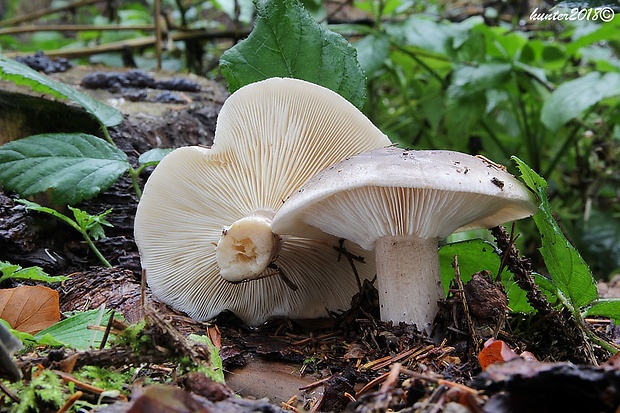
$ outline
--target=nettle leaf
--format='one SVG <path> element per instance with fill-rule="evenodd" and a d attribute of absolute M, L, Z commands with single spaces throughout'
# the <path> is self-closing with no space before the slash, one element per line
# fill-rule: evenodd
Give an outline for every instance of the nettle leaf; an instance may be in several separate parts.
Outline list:
<path fill-rule="evenodd" d="M 541 202 L 539 212 L 535 214 L 533 218 L 541 236 L 542 245 L 540 250 L 552 282 L 561 294 L 560 299 L 575 310 L 587 305 L 598 298 L 596 282 L 589 268 L 581 256 L 565 237 L 553 216 L 547 198 L 547 182 L 520 159 L 513 157 L 522 175 L 522 178 L 529 188 L 537 194 Z"/>
<path fill-rule="evenodd" d="M 126 155 L 115 146 L 94 135 L 81 134 L 51 134 L 35 135 L 10 142 L 0 147 L 0 182 L 5 189 L 19 193 L 22 198 L 51 189 L 51 201 L 56 204 L 74 204 L 97 195 L 111 186 L 124 173 L 131 167 Z"/>
<path fill-rule="evenodd" d="M 338 93 L 360 109 L 363 105 L 366 95 L 366 81 L 363 71 L 358 63 L 356 50 L 340 35 L 330 31 L 316 22 L 297 0 L 257 0 L 255 25 L 249 37 L 228 50 L 221 57 L 220 66 L 232 92 L 246 85 L 273 77 L 285 77 L 301 79 L 326 87 Z"/>
<path fill-rule="evenodd" d="M 107 127 L 112 127 L 121 123 L 123 119 L 122 113 L 116 109 L 93 98 L 89 95 L 81 92 L 63 83 L 56 81 L 49 77 L 34 70 L 27 66 L 0 55 L 0 78 L 11 81 L 17 85 L 28 86 L 33 90 L 39 92 L 46 93 L 58 98 L 65 98 L 80 106 L 93 116 L 103 125 Z"/>
<path fill-rule="evenodd" d="M 610 72 L 604 74 L 597 72 L 591 72 L 579 78 L 561 84 L 544 102 L 541 112 L 541 120 L 546 127 L 554 132 L 571 120 L 579 116 L 586 110 L 606 98 L 620 95 L 620 73 Z"/>
<path fill-rule="evenodd" d="M 450 284 L 455 279 L 455 273 L 452 265 L 455 255 L 458 256 L 459 269 L 463 283 L 468 283 L 471 279 L 473 274 L 485 270 L 489 270 L 494 278 L 500 269 L 501 259 L 494 245 L 482 239 L 472 239 L 470 240 L 456 242 L 444 245 L 439 250 L 440 267 L 442 276 L 442 281 L 445 293 L 447 294 Z M 523 312 L 528 313 L 533 311 L 527 300 L 525 292 L 513 281 L 513 276 L 511 272 L 504 270 L 501 275 L 501 281 L 506 291 L 508 298 L 508 306 L 515 312 Z"/>

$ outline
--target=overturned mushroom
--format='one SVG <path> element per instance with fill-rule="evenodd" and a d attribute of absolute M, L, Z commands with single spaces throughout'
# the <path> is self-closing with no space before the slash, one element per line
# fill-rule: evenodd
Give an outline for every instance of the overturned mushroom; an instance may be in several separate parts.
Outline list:
<path fill-rule="evenodd" d="M 334 165 L 313 177 L 287 201 L 274 217 L 272 228 L 275 233 L 307 236 L 320 239 L 322 234 L 344 238 L 358 244 L 366 250 L 375 250 L 378 288 L 380 296 L 381 318 L 386 321 L 414 323 L 422 330 L 432 322 L 437 310 L 437 301 L 443 297 L 437 250 L 439 240 L 456 231 L 478 228 L 486 228 L 532 215 L 537 209 L 528 190 L 513 176 L 485 159 L 450 151 L 410 151 L 391 147 L 359 154 Z"/>
<path fill-rule="evenodd" d="M 358 110 L 335 92 L 307 82 L 292 79 L 275 78 L 242 87 L 228 98 L 219 113 L 213 148 L 189 147 L 177 149 L 163 159 L 148 180 L 135 218 L 135 236 L 150 288 L 158 298 L 197 319 L 209 319 L 228 308 L 250 325 L 258 325 L 271 316 L 287 316 L 293 318 L 311 318 L 325 315 L 326 311 L 347 308 L 358 286 L 348 260 L 337 260 L 337 239 L 312 240 L 295 236 L 278 236 L 271 232 L 271 220 L 286 198 L 297 190 L 308 178 L 332 164 L 354 154 L 390 145 L 390 141 Z M 360 277 L 367 278 L 375 275 L 372 256 L 368 265 L 359 266 Z M 359 254 L 363 251 L 352 244 L 347 246 L 351 253 Z"/>

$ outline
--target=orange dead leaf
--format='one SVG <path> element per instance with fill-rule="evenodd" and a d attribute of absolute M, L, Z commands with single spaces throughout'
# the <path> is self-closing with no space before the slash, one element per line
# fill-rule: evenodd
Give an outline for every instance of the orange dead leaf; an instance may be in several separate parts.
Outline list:
<path fill-rule="evenodd" d="M 34 334 L 54 324 L 60 320 L 59 297 L 58 292 L 50 288 L 41 286 L 21 286 L 16 288 L 6 289 L 0 289 L 0 317 L 8 322 L 12 328 L 27 333 Z"/>
<path fill-rule="evenodd" d="M 479 363 L 484 371 L 490 364 L 497 363 L 502 363 L 520 356 L 515 352 L 502 341 L 491 338 L 485 342 L 483 350 L 478 355 Z"/>

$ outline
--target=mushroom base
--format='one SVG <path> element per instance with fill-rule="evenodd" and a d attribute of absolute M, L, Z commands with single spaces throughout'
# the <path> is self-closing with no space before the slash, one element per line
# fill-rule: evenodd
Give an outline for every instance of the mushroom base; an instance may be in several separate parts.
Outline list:
<path fill-rule="evenodd" d="M 381 320 L 395 323 L 402 322 L 416 325 L 420 331 L 426 330 L 432 323 L 438 311 L 438 300 L 444 298 L 444 293 L 441 282 L 437 239 L 423 239 L 415 237 L 384 237 L 377 240 L 375 246 L 378 285 Z"/>
<path fill-rule="evenodd" d="M 282 239 L 271 231 L 271 217 L 263 213 L 257 214 L 239 219 L 228 228 L 223 230 L 222 235 L 216 247 L 216 259 L 222 278 L 230 282 L 237 283 L 262 278 L 265 271 L 276 258 L 280 251 L 282 244 Z"/>

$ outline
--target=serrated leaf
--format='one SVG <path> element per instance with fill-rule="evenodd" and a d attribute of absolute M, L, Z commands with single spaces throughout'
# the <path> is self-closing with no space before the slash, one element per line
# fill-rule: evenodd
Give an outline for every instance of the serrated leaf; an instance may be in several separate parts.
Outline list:
<path fill-rule="evenodd" d="M 566 238 L 553 216 L 547 199 L 547 182 L 520 159 L 513 157 L 522 175 L 522 178 L 529 188 L 537 194 L 540 201 L 540 208 L 533 218 L 541 236 L 541 252 L 551 280 L 561 294 L 566 304 L 572 307 L 571 310 L 577 310 L 597 299 L 598 295 L 595 280 L 591 273 L 589 268 L 581 256 Z"/>
<path fill-rule="evenodd" d="M 25 197 L 52 189 L 51 200 L 57 204 L 74 204 L 93 197 L 110 187 L 119 177 L 129 169 L 130 165 L 125 154 L 115 146 L 95 136 L 86 134 L 46 134 L 32 136 L 10 142 L 0 147 L 0 183 L 8 190 L 14 191 Z"/>
<path fill-rule="evenodd" d="M 68 208 L 73 212 L 76 223 L 87 232 L 89 236 L 95 240 L 98 240 L 105 237 L 105 232 L 102 226 L 113 227 L 113 225 L 104 219 L 113 209 L 109 209 L 98 215 L 92 215 L 85 211 L 69 206 Z"/>
<path fill-rule="evenodd" d="M 605 98 L 620 95 L 620 73 L 610 72 L 604 74 L 597 72 L 591 72 L 579 78 L 561 84 L 544 102 L 541 112 L 541 120 L 546 127 L 554 132 L 571 120 L 579 116 L 586 110 L 599 102 Z"/>
<path fill-rule="evenodd" d="M 36 91 L 52 95 L 53 97 L 65 98 L 85 109 L 90 114 L 96 118 L 101 124 L 107 127 L 112 127 L 121 123 L 123 119 L 122 113 L 116 109 L 93 98 L 89 95 L 81 92 L 63 83 L 56 81 L 49 77 L 34 70 L 27 66 L 0 55 L 0 78 L 11 81 L 18 85 L 27 86 Z"/>
<path fill-rule="evenodd" d="M 440 267 L 442 276 L 442 281 L 446 295 L 450 284 L 455 277 L 454 269 L 452 267 L 452 263 L 455 255 L 458 256 L 459 268 L 462 280 L 465 284 L 470 281 L 473 274 L 485 270 L 489 270 L 494 277 L 498 272 L 501 264 L 501 259 L 494 245 L 482 239 L 473 239 L 471 240 L 461 241 L 443 245 L 439 250 Z M 510 309 L 515 312 L 522 312 L 527 313 L 533 311 L 527 300 L 525 293 L 513 280 L 513 274 L 504 269 L 501 276 L 501 281 L 506 291 L 508 297 Z"/>
<path fill-rule="evenodd" d="M 598 300 L 590 305 L 585 311 L 583 315 L 584 317 L 591 316 L 600 316 L 609 318 L 616 324 L 620 323 L 620 299 L 604 299 Z"/>
<path fill-rule="evenodd" d="M 356 57 L 356 50 L 340 35 L 330 31 L 316 22 L 297 0 L 257 0 L 255 25 L 248 38 L 226 51 L 220 59 L 220 66 L 232 92 L 248 84 L 274 77 L 287 77 L 305 80 L 328 88 L 340 94 L 358 108 L 362 108 L 366 95 L 366 79 Z"/>

